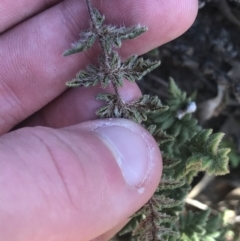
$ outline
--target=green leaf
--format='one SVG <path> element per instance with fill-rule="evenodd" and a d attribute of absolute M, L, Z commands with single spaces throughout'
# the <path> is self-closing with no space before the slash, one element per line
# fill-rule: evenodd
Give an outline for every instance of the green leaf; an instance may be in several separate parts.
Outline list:
<path fill-rule="evenodd" d="M 121 67 L 121 59 L 119 55 L 116 51 L 113 51 L 111 55 L 110 64 L 111 70 L 112 72 L 119 71 L 119 70 Z"/>
<path fill-rule="evenodd" d="M 182 100 L 186 98 L 186 96 L 185 92 L 182 91 L 176 84 L 173 78 L 170 77 L 169 89 L 169 93 L 171 96 L 177 98 L 175 99 L 179 99 Z"/>
<path fill-rule="evenodd" d="M 85 87 L 94 86 L 98 84 L 98 83 L 102 81 L 100 80 L 104 77 L 100 75 L 102 74 L 100 73 L 96 73 L 96 68 L 93 66 L 88 66 L 88 69 L 85 71 L 81 71 L 77 74 L 76 78 L 71 81 L 66 83 L 67 86 L 70 87 Z"/>
<path fill-rule="evenodd" d="M 160 100 L 157 96 L 143 95 L 143 96 L 139 98 L 139 99 L 135 101 L 133 105 L 137 108 L 139 112 L 146 112 L 144 113 L 150 112 L 154 112 L 158 111 L 163 112 L 167 110 L 168 108 L 168 106 L 163 106 Z"/>
<path fill-rule="evenodd" d="M 167 151 L 175 155 L 179 155 L 179 148 L 185 141 L 190 139 L 202 129 L 198 124 L 198 121 L 192 117 L 192 113 L 187 113 L 186 110 L 192 102 L 191 98 L 187 97 L 186 93 L 180 90 L 179 88 L 171 77 L 169 85 L 169 97 L 166 103 L 169 107 L 168 111 L 161 113 L 150 114 L 149 119 L 150 119 L 149 123 L 154 123 L 157 127 L 166 131 L 170 135 L 174 137 L 175 141 L 166 143 L 161 147 L 162 150 Z M 178 118 L 179 112 L 185 113 L 182 118 Z"/>
<path fill-rule="evenodd" d="M 81 34 L 81 38 L 77 43 L 73 44 L 71 49 L 67 50 L 64 54 L 64 56 L 66 56 L 80 52 L 84 51 L 90 48 L 94 43 L 97 38 L 97 35 L 93 32 L 90 30 L 86 31 L 83 31 Z"/>
<path fill-rule="evenodd" d="M 179 158 L 183 161 L 176 167 L 175 174 L 175 178 L 179 179 L 185 176 L 190 182 L 194 176 L 201 171 L 206 171 L 210 175 L 214 174 L 215 175 L 223 175 L 228 173 L 228 165 L 229 159 L 227 155 L 231 150 L 228 148 L 220 148 L 219 145 L 222 139 L 223 135 L 222 133 L 211 134 L 213 130 L 204 130 L 195 135 L 192 139 L 188 141 L 180 148 L 181 157 Z"/>
<path fill-rule="evenodd" d="M 136 55 L 134 55 L 130 57 L 123 63 L 121 73 L 123 76 L 125 78 L 131 82 L 135 81 L 136 80 L 141 80 L 146 74 L 150 72 L 154 69 L 158 67 L 160 64 L 160 62 L 158 61 L 151 62 L 150 60 L 145 60 L 142 58 L 137 58 Z"/>
<path fill-rule="evenodd" d="M 199 213 L 194 213 L 191 211 L 190 211 L 185 215 L 181 214 L 180 217 L 179 221 L 180 226 L 179 228 L 182 235 L 182 237 L 188 237 L 190 241 L 191 240 L 198 240 L 200 241 L 201 237 L 201 236 L 205 234 L 205 229 L 207 222 L 209 216 L 210 210 L 206 210 Z"/>
<path fill-rule="evenodd" d="M 98 27 L 102 26 L 103 23 L 105 19 L 105 16 L 101 14 L 98 10 L 99 9 L 94 8 L 92 9 L 93 13 L 93 19 L 92 19 L 94 23 L 95 26 Z"/>
<path fill-rule="evenodd" d="M 141 26 L 139 23 L 138 25 L 130 27 L 125 27 L 121 28 L 119 32 L 117 32 L 118 37 L 123 40 L 129 39 L 133 39 L 139 36 L 148 30 L 149 29 L 145 26 Z"/>
<path fill-rule="evenodd" d="M 211 153 L 216 155 L 218 150 L 219 144 L 221 143 L 223 136 L 224 138 L 224 133 L 218 133 L 211 135 L 212 136 L 208 139 L 207 144 L 207 148 L 210 154 Z"/>
<path fill-rule="evenodd" d="M 184 185 L 185 183 L 185 181 L 183 180 L 177 180 L 172 177 L 169 177 L 164 174 L 163 173 L 160 184 L 159 185 L 157 190 L 158 192 L 162 190 L 171 189 L 169 190 L 174 189 L 175 189 Z"/>
<path fill-rule="evenodd" d="M 147 95 L 145 95 L 141 97 L 137 100 L 130 103 L 125 103 L 120 100 L 116 95 L 112 95 L 110 99 L 109 94 L 105 97 L 102 94 L 97 96 L 97 100 L 102 100 L 106 102 L 107 102 L 107 106 L 104 107 L 99 110 L 96 114 L 100 116 L 102 118 L 125 118 L 130 119 L 139 123 L 146 120 L 148 118 L 147 117 L 146 113 L 150 111 L 165 111 L 168 107 L 162 105 L 160 100 L 155 96 L 156 97 L 151 97 Z"/>
<path fill-rule="evenodd" d="M 164 195 L 155 195 L 154 198 L 153 196 L 151 201 L 153 206 L 153 207 L 160 211 L 161 210 L 165 208 L 171 208 L 179 205 L 183 202 L 182 201 L 173 199 L 171 198 L 169 198 Z"/>
<path fill-rule="evenodd" d="M 98 94 L 98 97 L 97 95 L 96 100 L 99 100 L 104 101 L 109 103 L 114 101 L 115 99 L 115 95 L 111 94 L 104 93 L 106 94 Z"/>
<path fill-rule="evenodd" d="M 147 27 L 139 25 L 134 26 L 130 27 L 117 27 L 113 26 L 109 25 L 111 26 L 106 26 L 106 30 L 105 28 L 104 31 L 108 30 L 108 32 L 110 39 L 111 43 L 109 43 L 115 47 L 121 47 L 122 43 L 123 40 L 132 39 L 133 39 L 139 36 L 145 32 L 147 31 Z"/>
<path fill-rule="evenodd" d="M 171 169 L 178 165 L 178 164 L 182 161 L 176 158 L 174 158 L 167 154 L 163 154 L 163 165 L 165 170 Z"/>

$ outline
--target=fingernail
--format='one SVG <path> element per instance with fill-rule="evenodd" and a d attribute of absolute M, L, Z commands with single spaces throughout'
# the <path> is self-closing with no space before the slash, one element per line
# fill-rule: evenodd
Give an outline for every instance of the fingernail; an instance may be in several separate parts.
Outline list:
<path fill-rule="evenodd" d="M 152 165 L 153 161 L 152 160 L 155 147 L 152 143 L 154 142 L 149 140 L 149 134 L 144 130 L 140 127 L 136 130 L 133 128 L 128 128 L 125 126 L 113 125 L 107 126 L 107 125 L 96 128 L 95 130 L 106 145 L 110 149 L 114 156 L 122 172 L 123 177 L 128 184 L 137 188 L 140 188 L 146 182 L 153 167 Z M 131 125 L 136 125 L 135 123 Z"/>

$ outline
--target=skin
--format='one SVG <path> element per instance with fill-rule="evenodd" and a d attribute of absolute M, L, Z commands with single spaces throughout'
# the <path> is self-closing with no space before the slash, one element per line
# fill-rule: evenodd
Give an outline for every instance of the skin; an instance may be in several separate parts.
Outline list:
<path fill-rule="evenodd" d="M 69 48 L 70 44 L 78 39 L 78 33 L 88 27 L 88 16 L 85 1 L 75 0 L 37 0 L 1 0 L 0 7 L 0 141 L 0 231 L 2 240 L 27 241 L 70 241 L 107 240 L 125 224 L 130 216 L 142 206 L 152 195 L 159 182 L 161 174 L 161 154 L 153 138 L 138 125 L 126 120 L 97 120 L 94 113 L 102 105 L 94 99 L 96 94 L 103 91 L 98 87 L 90 88 L 66 89 L 65 82 L 73 78 L 77 72 L 88 64 L 94 62 L 99 51 L 96 47 L 87 52 L 62 58 L 62 53 Z M 120 52 L 123 59 L 132 54 L 142 54 L 179 36 L 191 26 L 197 14 L 197 0 L 173 0 L 129 1 L 97 0 L 92 2 L 106 17 L 108 23 L 130 26 L 139 23 L 148 26 L 149 31 L 135 40 L 127 41 Z M 136 85 L 127 82 L 120 91 L 125 102 L 133 100 L 142 94 Z M 131 163 L 133 170 L 137 170 L 133 185 L 126 177 L 126 173 L 119 164 L 115 150 L 120 148 L 125 165 Z M 136 153 L 132 153 L 131 143 L 141 146 L 142 154 L 138 157 Z M 110 143 L 106 135 L 111 137 L 114 141 Z M 139 159 L 139 165 L 133 161 Z"/>

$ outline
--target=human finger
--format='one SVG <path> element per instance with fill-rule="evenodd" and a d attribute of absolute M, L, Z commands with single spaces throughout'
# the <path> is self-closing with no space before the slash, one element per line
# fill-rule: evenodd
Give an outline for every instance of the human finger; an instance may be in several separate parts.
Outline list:
<path fill-rule="evenodd" d="M 0 7 L 0 34 L 12 27 L 42 11 L 43 11 L 52 6 L 62 1 L 63 0 L 40 0 L 36 1 L 30 0 L 1 0 Z"/>
<path fill-rule="evenodd" d="M 60 128 L 90 120 L 94 120 L 98 118 L 96 113 L 105 103 L 101 101 L 96 101 L 96 96 L 100 93 L 114 93 L 111 87 L 104 89 L 98 86 L 91 88 L 78 88 L 70 89 L 66 92 L 65 92 L 44 108 L 25 120 L 15 127 L 16 128 L 31 126 L 44 126 L 56 128 Z M 119 91 L 121 97 L 124 101 L 129 103 L 133 101 L 141 96 L 141 92 L 136 84 L 125 81 L 124 84 L 124 88 L 120 88 Z"/>
<path fill-rule="evenodd" d="M 119 119 L 110 120 L 106 119 L 88 122 L 58 130 L 43 127 L 25 128 L 8 133 L 0 138 L 0 231 L 2 240 L 27 241 L 25 240 L 42 241 L 58 240 L 87 241 L 99 237 L 116 226 L 135 212 L 151 197 L 159 182 L 162 168 L 160 151 L 152 136 L 139 125 L 127 120 Z"/>
<path fill-rule="evenodd" d="M 51 9 L 43 13 L 29 22 L 22 25 L 10 32 L 8 36 L 11 40 L 18 32 L 21 40 L 20 43 L 24 43 L 28 42 L 30 47 L 25 47 L 24 52 L 20 54 L 22 60 L 25 64 L 21 74 L 14 69 L 10 68 L 7 78 L 3 79 L 1 87 L 3 92 L 1 101 L 6 107 L 0 111 L 0 116 L 4 121 L 0 126 L 0 131 L 5 132 L 24 119 L 44 106 L 62 93 L 65 89 L 65 81 L 69 80 L 74 77 L 77 71 L 84 68 L 87 63 L 96 61 L 96 52 L 91 50 L 85 53 L 65 58 L 59 57 L 68 46 L 69 42 L 73 42 L 76 38 L 76 34 L 82 29 L 86 29 L 87 15 L 84 7 L 78 8 L 76 1 L 66 1 Z M 106 16 L 109 22 L 116 24 L 124 22 L 127 25 L 132 25 L 140 22 L 140 23 L 149 27 L 149 31 L 145 34 L 137 39 L 125 43 L 121 51 L 123 58 L 133 53 L 141 54 L 176 37 L 185 31 L 193 21 L 197 10 L 197 1 L 190 0 L 174 1 L 176 0 L 162 1 L 126 1 L 114 2 L 107 0 L 101 2 L 94 2 Z M 45 122 L 53 121 L 55 126 L 65 126 L 66 124 L 73 124 L 80 120 L 87 120 L 89 115 L 93 116 L 96 108 L 97 103 L 91 99 L 95 89 L 89 89 L 94 91 L 92 92 L 88 90 L 79 90 L 79 95 L 84 95 L 89 92 L 89 98 L 84 100 L 88 103 L 93 103 L 92 109 L 88 106 L 89 112 L 82 112 L 80 104 L 71 106 L 72 97 L 68 94 L 63 96 L 54 104 L 44 109 L 35 119 L 42 116 L 48 117 Z M 41 23 L 41 31 L 32 36 L 22 36 L 20 32 L 29 32 L 29 29 L 35 29 Z M 52 106 L 60 106 L 56 109 L 61 109 L 65 116 L 68 120 L 59 119 L 55 120 L 57 115 Z M 18 52 L 23 46 L 18 44 L 14 52 Z M 30 55 L 34 56 L 34 60 L 29 62 Z M 13 59 L 13 66 L 18 66 L 18 64 Z M 16 39 L 9 44 L 13 45 Z M 77 98 L 72 102 L 77 103 Z M 14 81 L 17 77 L 18 81 Z M 36 40 L 38 44 L 36 47 Z M 126 92 L 133 89 L 126 90 Z"/>

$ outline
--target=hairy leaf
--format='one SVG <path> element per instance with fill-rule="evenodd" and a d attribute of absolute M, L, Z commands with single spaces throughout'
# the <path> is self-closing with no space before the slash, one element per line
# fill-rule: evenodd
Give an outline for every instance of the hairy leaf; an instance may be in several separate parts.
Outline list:
<path fill-rule="evenodd" d="M 147 27 L 139 25 L 131 27 L 118 27 L 110 25 L 103 25 L 99 30 L 100 40 L 104 47 L 107 53 L 111 53 L 111 51 L 112 47 L 116 47 L 118 48 L 122 46 L 122 42 L 123 40 L 132 39 L 137 37 L 143 33 L 147 31 Z"/>
<path fill-rule="evenodd" d="M 97 96 L 97 100 L 101 100 L 107 102 L 107 106 L 101 108 L 97 113 L 101 118 L 125 118 L 133 120 L 139 123 L 146 120 L 147 119 L 147 115 L 146 114 L 151 111 L 165 111 L 167 108 L 167 106 L 163 106 L 157 96 L 153 97 L 151 97 L 147 95 L 145 95 L 141 97 L 137 100 L 130 103 L 125 103 L 120 100 L 116 95 L 106 94 L 101 94 Z"/>
<path fill-rule="evenodd" d="M 184 185 L 185 183 L 185 181 L 183 180 L 177 180 L 172 177 L 169 177 L 163 174 L 162 177 L 161 181 L 158 187 L 157 191 L 168 189 L 175 189 Z"/>
<path fill-rule="evenodd" d="M 157 126 L 155 125 L 150 125 L 147 129 L 154 138 L 159 145 L 160 145 L 167 142 L 175 140 L 174 139 L 174 138 L 166 133 L 166 132 L 161 129 L 157 129 Z"/>
<path fill-rule="evenodd" d="M 90 48 L 94 43 L 97 38 L 97 36 L 93 31 L 89 30 L 87 31 L 83 31 L 81 34 L 81 39 L 79 41 L 72 45 L 71 49 L 67 50 L 64 54 L 64 56 L 66 56 L 80 52 L 84 51 Z"/>
<path fill-rule="evenodd" d="M 159 113 L 151 114 L 149 118 L 149 123 L 153 123 L 157 125 L 157 127 L 166 131 L 170 135 L 174 137 L 175 141 L 173 142 L 169 142 L 160 147 L 165 151 L 170 153 L 179 154 L 179 148 L 183 143 L 191 138 L 201 130 L 201 127 L 197 124 L 198 122 L 196 119 L 192 118 L 192 113 L 193 112 L 189 113 L 184 109 L 188 109 L 189 105 L 192 103 L 192 99 L 186 95 L 186 93 L 180 90 L 172 78 L 171 77 L 169 87 L 169 97 L 167 101 L 167 105 L 169 106 L 169 110 L 163 113 Z M 187 113 L 179 118 L 178 117 L 179 111 Z"/>
<path fill-rule="evenodd" d="M 202 171 L 206 171 L 210 176 L 211 174 L 218 175 L 223 175 L 228 173 L 228 158 L 227 154 L 229 153 L 230 149 L 226 148 L 220 148 L 219 144 L 223 136 L 223 133 L 212 134 L 212 130 L 203 130 L 197 134 L 190 140 L 183 145 L 180 149 L 181 157 L 182 161 L 177 167 L 175 171 L 175 177 L 180 178 L 185 177 L 191 182 L 192 178 L 197 175 L 198 172 Z"/>
<path fill-rule="evenodd" d="M 93 14 L 92 18 L 93 22 L 93 24 L 97 27 L 103 26 L 102 25 L 105 19 L 105 16 L 101 14 L 98 10 L 99 9 L 94 8 L 92 10 Z"/>
<path fill-rule="evenodd" d="M 138 56 L 134 55 L 130 57 L 123 63 L 121 73 L 123 76 L 125 78 L 131 82 L 133 82 L 136 80 L 141 80 L 146 74 L 150 72 L 154 69 L 158 67 L 160 64 L 160 62 L 158 61 L 151 62 L 150 60 L 145 60 L 142 58 L 138 58 L 136 57 Z"/>
<path fill-rule="evenodd" d="M 198 238 L 205 234 L 205 229 L 209 215 L 210 211 L 208 210 L 198 213 L 194 213 L 191 211 L 190 211 L 185 215 L 180 215 L 180 226 L 179 228 L 182 235 L 181 240 L 183 241 L 187 238 L 185 237 L 191 238 L 188 240 L 193 240 L 194 236 L 197 238 L 198 236 Z M 198 240 L 200 241 L 200 239 L 196 239 Z"/>

